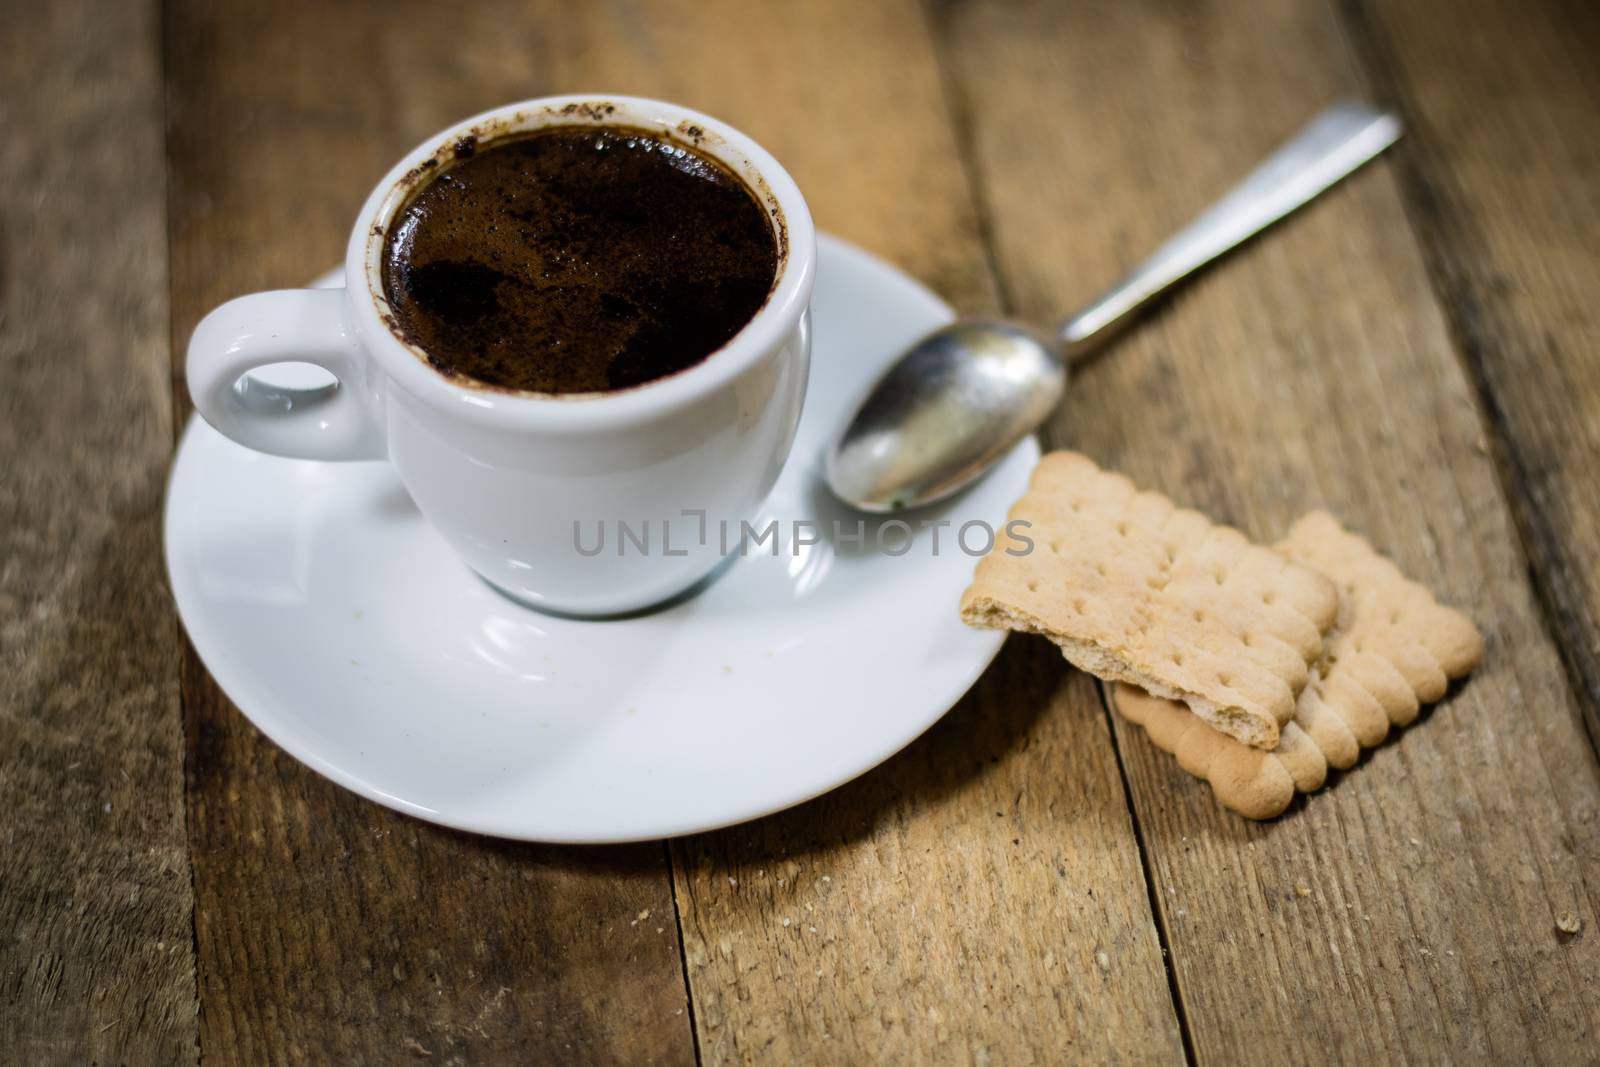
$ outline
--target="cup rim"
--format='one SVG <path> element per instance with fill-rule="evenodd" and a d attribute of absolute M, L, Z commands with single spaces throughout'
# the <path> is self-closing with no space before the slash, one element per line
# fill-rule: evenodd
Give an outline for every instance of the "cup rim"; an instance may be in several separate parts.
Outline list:
<path fill-rule="evenodd" d="M 815 227 L 796 183 L 778 161 L 750 137 L 723 122 L 695 110 L 655 99 L 608 93 L 582 93 L 536 98 L 505 105 L 471 116 L 424 140 L 394 165 L 369 195 L 354 227 L 346 251 L 347 298 L 359 340 L 386 374 L 413 396 L 458 417 L 505 427 L 612 427 L 677 410 L 729 384 L 793 331 L 810 300 L 815 274 Z M 382 252 L 391 219 L 464 138 L 490 137 L 557 125 L 628 125 L 666 134 L 731 167 L 765 205 L 779 232 L 779 269 L 766 302 L 732 339 L 688 368 L 621 391 L 577 394 L 528 393 L 453 381 L 430 364 L 421 349 L 403 340 L 385 319 L 392 317 L 381 281 Z"/>

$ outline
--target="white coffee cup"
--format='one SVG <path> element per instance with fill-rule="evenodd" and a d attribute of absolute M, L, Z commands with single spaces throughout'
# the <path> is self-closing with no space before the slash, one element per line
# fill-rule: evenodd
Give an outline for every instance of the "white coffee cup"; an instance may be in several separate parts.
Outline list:
<path fill-rule="evenodd" d="M 670 599 L 707 575 L 728 552 L 728 531 L 753 518 L 787 458 L 801 412 L 809 366 L 811 296 L 816 264 L 815 233 L 807 206 L 791 177 L 753 140 L 713 118 L 668 103 L 611 94 L 541 98 L 485 112 L 429 139 L 394 166 L 370 195 L 352 230 L 345 261 L 346 288 L 262 292 L 225 303 L 200 322 L 189 344 L 186 375 L 194 403 L 208 423 L 241 445 L 276 455 L 315 460 L 389 460 L 419 508 L 471 568 L 501 590 L 536 607 L 576 614 L 621 613 Z M 621 125 L 645 128 L 687 143 L 731 168 L 767 208 L 780 249 L 777 279 L 764 306 L 730 342 L 687 370 L 622 391 L 574 396 L 515 393 L 445 377 L 390 328 L 380 270 L 385 233 L 401 208 L 467 136 L 481 140 L 553 125 Z M 321 390 L 288 390 L 249 377 L 252 370 L 287 362 L 314 363 L 339 381 Z"/>

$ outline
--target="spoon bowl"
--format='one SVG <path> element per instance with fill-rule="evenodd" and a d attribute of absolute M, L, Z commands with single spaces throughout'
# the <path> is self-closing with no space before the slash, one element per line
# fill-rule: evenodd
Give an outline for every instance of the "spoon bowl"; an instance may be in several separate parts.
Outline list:
<path fill-rule="evenodd" d="M 884 513 L 931 503 L 952 495 L 985 472 L 1056 409 L 1064 393 L 1068 372 L 1055 341 L 1026 326 L 1004 322 L 959 321 L 922 337 L 880 379 L 825 456 L 827 481 L 840 498 L 869 513 Z"/>

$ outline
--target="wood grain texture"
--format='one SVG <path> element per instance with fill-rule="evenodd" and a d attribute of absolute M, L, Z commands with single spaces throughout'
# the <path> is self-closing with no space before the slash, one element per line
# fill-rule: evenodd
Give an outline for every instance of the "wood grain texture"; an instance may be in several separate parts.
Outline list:
<path fill-rule="evenodd" d="M 705 1063 L 1027 1062 L 1176 1060 L 1182 1048 L 1121 782 L 1095 692 L 1047 651 L 1018 644 L 1002 656 L 973 693 L 918 744 L 861 780 L 795 811 L 672 844 L 699 1049 Z M 594 5 L 563 22 L 565 40 L 536 64 L 556 90 L 588 85 L 676 100 L 731 121 L 771 149 L 803 188 L 820 226 L 888 257 L 969 311 L 993 310 L 997 299 L 922 11 L 913 3 L 860 4 L 842 0 L 793 5 L 703 0 L 634 6 Z M 507 65 L 523 63 L 514 32 L 502 47 Z"/>
<path fill-rule="evenodd" d="M 974 691 L 920 740 L 873 773 L 799 809 L 744 827 L 676 842 L 687 954 L 702 1050 L 707 1062 L 835 1063 L 892 1062 L 1054 1063 L 1179 1062 L 1184 1053 L 1104 718 L 1087 678 L 1068 672 L 1054 649 L 1014 638 Z"/>
<path fill-rule="evenodd" d="M 390 812 L 324 781 L 254 732 L 191 658 L 183 679 L 191 748 L 189 790 L 197 914 L 203 1058 L 223 1062 L 390 1063 L 419 1058 L 441 1062 L 688 1063 L 694 1059 L 664 850 L 659 845 L 598 849 L 539 847 L 451 832 Z"/>
<path fill-rule="evenodd" d="M 154 3 L 9 5 L 0 18 L 0 255 L 0 674 L 0 995 L 0 1057 L 19 1063 L 194 1062 L 196 1009 L 191 894 L 183 826 L 181 721 L 176 673 L 179 639 L 164 586 L 160 549 L 160 503 L 171 430 L 166 378 L 167 292 L 159 39 Z"/>
<path fill-rule="evenodd" d="M 1487 631 L 1486 663 L 1453 698 L 1276 823 L 1257 826 L 1231 816 L 1131 726 L 1116 725 L 1194 1050 L 1203 1062 L 1574 1060 L 1593 1055 L 1600 956 L 1593 933 L 1600 883 L 1594 832 L 1600 786 L 1572 694 L 1524 576 L 1526 565 L 1489 457 L 1484 425 L 1435 299 L 1389 163 L 1382 163 L 1207 275 L 1078 376 L 1050 437 L 1263 539 L 1278 538 L 1305 509 L 1325 504 Z M 1296 0 L 1251 3 L 956 4 L 940 9 L 939 26 L 970 128 L 1003 280 L 1024 316 L 1045 321 L 1091 296 L 1212 199 L 1320 106 L 1360 83 L 1333 11 Z M 1564 913 L 1585 923 L 1576 938 L 1555 929 Z"/>
<path fill-rule="evenodd" d="M 183 675 L 189 757 L 188 806 L 193 853 L 203 1058 L 217 1062 L 691 1063 L 695 1057 L 665 849 L 660 845 L 580 850 L 508 844 L 445 831 L 387 811 L 322 780 L 261 737 L 215 687 L 190 652 Z M 174 350 L 180 352 L 198 316 L 219 301 L 256 288 L 294 286 L 336 262 L 362 197 L 395 158 L 441 126 L 486 106 L 546 91 L 540 54 L 560 41 L 539 37 L 539 27 L 561 25 L 556 13 L 510 4 L 479 4 L 467 20 L 429 3 L 327 7 L 309 3 L 255 4 L 172 3 L 168 17 Z M 513 65 L 492 44 L 506 33 L 529 45 Z"/>
<path fill-rule="evenodd" d="M 1594 249 L 1600 233 L 1600 152 L 1594 127 L 1600 92 L 1600 7 L 1556 0 L 1510 5 L 1479 0 L 1471 3 L 1353 2 L 1342 5 L 1351 38 L 1376 87 L 1399 105 L 1416 134 L 1399 158 L 1398 174 L 1449 323 L 1499 446 L 1495 454 L 1542 595 L 1579 692 L 1593 742 L 1600 744 L 1600 484 L 1600 264 Z"/>

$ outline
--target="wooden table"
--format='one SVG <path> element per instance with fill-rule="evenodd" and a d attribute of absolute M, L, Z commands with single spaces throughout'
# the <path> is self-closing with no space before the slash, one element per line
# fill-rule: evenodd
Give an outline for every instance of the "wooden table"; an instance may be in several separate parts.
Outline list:
<path fill-rule="evenodd" d="M 0 1054 L 9 1062 L 711 1063 L 1592 1061 L 1600 1052 L 1600 482 L 1600 66 L 1600 7 L 1575 0 L 1259 0 L 1253 3 L 675 0 L 668 3 L 387 3 L 9 0 L 0 13 L 0 760 Z M 227 296 L 300 282 L 335 262 L 364 191 L 403 150 L 456 118 L 511 99 L 588 88 L 661 96 L 721 115 L 771 147 L 801 182 L 820 225 L 896 262 L 963 308 L 1048 320 L 1093 294 L 1332 97 L 1353 92 L 1394 104 L 1411 128 L 1400 149 L 1193 286 L 1081 376 L 1046 436 L 1266 539 L 1311 505 L 1328 505 L 1486 629 L 1486 663 L 1458 695 L 1277 822 L 1255 826 L 1226 813 L 1041 640 L 1018 638 L 943 722 L 880 770 L 799 809 L 716 834 L 622 848 L 562 848 L 504 843 L 441 830 L 358 800 L 284 756 L 228 704 L 185 645 L 166 590 L 160 553 L 162 482 L 188 407 L 176 361 L 198 316 Z"/>

